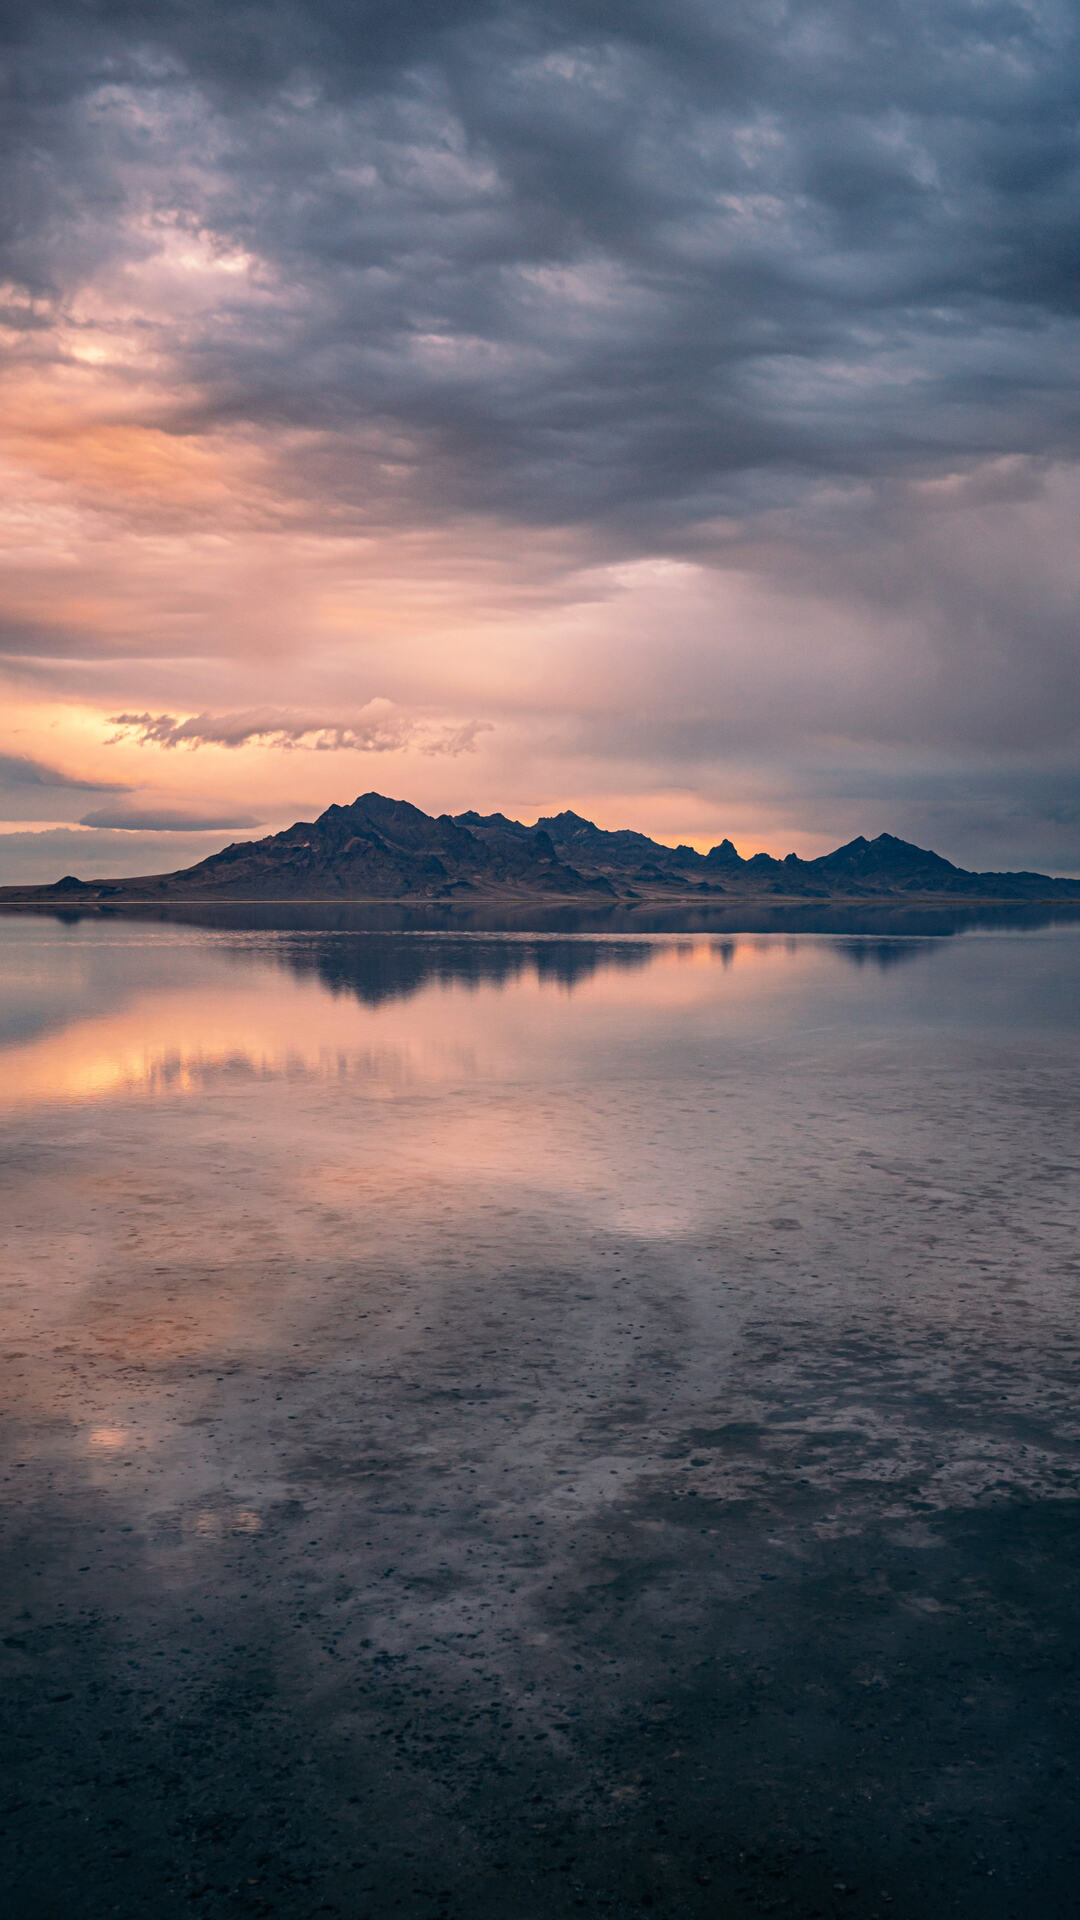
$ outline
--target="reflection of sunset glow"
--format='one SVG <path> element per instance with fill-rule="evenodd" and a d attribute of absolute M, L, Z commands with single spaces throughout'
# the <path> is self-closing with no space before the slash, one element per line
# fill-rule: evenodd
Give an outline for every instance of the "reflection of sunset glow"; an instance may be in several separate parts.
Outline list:
<path fill-rule="evenodd" d="M 252 1509 L 230 1509 L 206 1508 L 183 1514 L 181 1522 L 182 1531 L 203 1538 L 217 1538 L 229 1533 L 253 1534 L 262 1530 L 263 1523 L 260 1515 Z"/>
<path fill-rule="evenodd" d="M 300 1366 L 323 1338 L 356 1354 L 380 1353 L 385 1326 L 413 1287 L 424 1324 L 452 1311 L 461 1276 L 490 1255 L 491 1310 L 513 1275 L 592 1247 L 615 1282 L 624 1259 L 681 1263 L 694 1246 L 706 1264 L 740 1232 L 758 1253 L 764 1220 L 801 1213 L 786 1161 L 769 1147 L 794 1095 L 834 1059 L 834 1030 L 850 1040 L 853 1002 L 875 1019 L 882 973 L 851 970 L 832 941 L 721 937 L 229 933 L 157 921 L 93 917 L 74 924 L 0 920 L 9 959 L 8 1045 L 0 1051 L 0 1115 L 28 1151 L 4 1203 L 0 1258 L 15 1282 L 0 1297 L 0 1331 L 19 1408 L 54 1420 L 55 1444 L 98 1493 L 130 1492 L 192 1556 L 257 1537 L 275 1503 L 292 1497 L 290 1474 L 237 1479 L 223 1453 L 224 1423 L 255 1420 L 245 1381 L 275 1353 Z M 285 1382 L 254 1442 L 293 1435 L 294 1397 Z M 791 1143 L 819 1165 L 818 1131 L 797 1101 Z"/>
<path fill-rule="evenodd" d="M 371 1007 L 347 994 L 330 995 L 308 978 L 298 983 L 260 965 L 255 976 L 224 973 L 212 993 L 174 990 L 140 998 L 130 1007 L 11 1048 L 5 1056 L 0 1104 L 15 1105 L 52 1100 L 90 1101 L 117 1096 L 179 1097 L 266 1080 L 297 1078 L 330 1082 L 361 1078 L 372 1096 L 483 1073 L 502 1078 L 509 1066 L 499 1047 L 500 996 L 530 994 L 539 1028 L 553 1017 L 588 1024 L 620 1017 L 636 1004 L 642 991 L 635 972 L 606 964 L 569 986 L 555 978 L 538 979 L 531 961 L 481 1007 L 467 982 L 433 979 L 408 999 Z M 658 1011 L 709 1002 L 723 978 L 725 1002 L 786 989 L 794 955 L 802 966 L 813 963 L 814 947 L 793 948 L 776 940 L 681 938 L 647 943 L 650 1003 Z"/>
<path fill-rule="evenodd" d="M 183 1018 L 193 1010 L 171 1002 L 153 1010 L 152 1018 L 106 1020 L 14 1053 L 6 1062 L 1 1100 L 12 1105 L 51 1100 L 93 1100 L 117 1095 L 182 1096 L 255 1081 L 299 1078 L 331 1080 L 362 1073 L 374 1083 L 401 1084 L 413 1076 L 412 1049 L 404 1048 L 352 1055 L 311 1031 L 302 1039 L 289 1039 L 257 1023 L 241 1024 L 225 1033 L 191 1031 L 196 1022 Z"/>
<path fill-rule="evenodd" d="M 818 1021 L 851 990 L 832 943 L 704 936 L 575 938 L 344 936 L 234 941 L 181 929 L 92 922 L 72 934 L 22 923 L 14 935 L 24 979 L 52 978 L 54 1020 L 82 1013 L 0 1053 L 0 1104 L 30 1130 L 31 1109 L 51 1104 L 55 1123 L 123 1143 L 107 1164 L 64 1184 L 65 1216 L 37 1207 L 48 1252 L 40 1267 L 39 1313 L 67 1326 L 72 1356 L 129 1369 L 140 1395 L 86 1409 L 86 1456 L 110 1473 L 138 1438 L 139 1459 L 158 1451 L 141 1386 L 218 1355 L 265 1349 L 302 1306 L 315 1271 L 330 1285 L 416 1218 L 419 1194 L 445 1234 L 471 1233 L 477 1206 L 531 1218 L 551 1208 L 578 1231 L 601 1231 L 631 1243 L 676 1244 L 719 1206 L 727 1215 L 746 1205 L 753 1086 L 767 1047 L 788 1073 L 810 993 Z M 661 1088 L 679 1060 L 724 1076 L 749 1045 L 754 1067 L 735 1108 L 723 1092 L 705 1122 L 690 1102 L 670 1119 L 679 1171 L 673 1180 L 657 1162 L 651 1088 Z M 624 1061 L 637 1061 L 644 1093 L 613 1160 L 610 1134 L 596 1120 L 620 1094 Z M 215 1506 L 189 1525 L 207 1538 L 256 1529 L 257 1521 Z"/>

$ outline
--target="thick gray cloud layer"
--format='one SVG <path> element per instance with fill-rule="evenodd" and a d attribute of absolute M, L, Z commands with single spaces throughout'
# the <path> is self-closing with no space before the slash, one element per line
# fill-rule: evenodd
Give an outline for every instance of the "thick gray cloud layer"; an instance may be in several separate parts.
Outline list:
<path fill-rule="evenodd" d="M 833 710 L 836 772 L 879 741 L 912 767 L 930 750 L 970 794 L 1003 762 L 1010 806 L 1045 820 L 1048 788 L 1079 742 L 1080 658 L 1075 631 L 1080 271 L 1080 16 L 1065 0 L 668 0 L 420 3 L 44 0 L 4 16 L 11 66 L 2 257 L 10 323 L 30 334 L 148 249 L 162 225 L 258 264 L 215 301 L 160 321 L 182 403 L 162 423 L 174 437 L 235 428 L 264 437 L 276 466 L 277 506 L 292 528 L 490 525 L 493 537 L 572 528 L 575 562 L 659 555 L 754 570 L 779 594 L 865 622 L 866 648 L 839 657 L 813 631 L 808 654 L 745 637 L 760 670 L 741 679 L 741 712 L 707 630 L 682 635 L 673 677 L 668 634 L 632 638 L 639 706 L 583 722 L 579 750 L 671 768 L 728 753 L 747 734 L 797 759 L 799 716 L 811 712 L 820 737 Z M 1080 860 L 1071 802 L 1049 858 Z"/>
<path fill-rule="evenodd" d="M 121 222 L 167 182 L 175 219 L 256 254 L 273 276 L 275 300 L 238 299 L 174 340 L 197 395 L 188 426 L 225 419 L 315 430 L 293 478 L 361 514 L 411 501 L 431 512 L 466 506 L 548 522 L 595 520 L 628 538 L 688 542 L 711 517 L 786 501 L 806 479 L 925 475 L 991 454 L 1073 457 L 1080 431 L 1075 376 L 1080 180 L 1077 14 L 1071 6 L 1003 0 L 715 5 L 659 0 L 612 9 L 573 0 L 541 6 L 443 5 L 68 5 L 45 2 L 8 22 L 20 47 L 8 129 L 16 189 L 5 246 L 7 275 L 39 300 L 60 298 L 112 253 L 141 243 Z M 359 429 L 393 461 L 381 503 L 351 437 Z"/>

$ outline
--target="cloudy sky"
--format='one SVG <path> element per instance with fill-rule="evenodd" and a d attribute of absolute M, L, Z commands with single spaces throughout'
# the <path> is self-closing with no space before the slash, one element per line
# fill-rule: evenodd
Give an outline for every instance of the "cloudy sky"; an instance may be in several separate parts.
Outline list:
<path fill-rule="evenodd" d="M 1080 17 L 1069 0 L 407 0 L 5 0 L 0 391 L 0 880 L 161 870 L 373 787 L 437 811 L 477 805 L 529 818 L 564 806 L 667 838 L 808 853 L 889 828 L 969 864 L 1079 871 Z"/>

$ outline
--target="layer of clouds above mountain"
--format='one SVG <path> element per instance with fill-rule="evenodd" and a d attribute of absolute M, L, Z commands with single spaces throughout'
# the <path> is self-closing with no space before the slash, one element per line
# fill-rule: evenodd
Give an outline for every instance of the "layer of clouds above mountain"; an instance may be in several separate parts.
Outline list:
<path fill-rule="evenodd" d="M 62 776 L 35 796 L 0 775 L 1 817 L 73 833 L 101 783 L 135 789 L 128 817 L 284 820 L 374 785 L 434 808 L 497 807 L 529 817 L 564 804 L 668 837 L 817 852 L 859 830 L 904 832 L 967 864 L 1080 870 L 1077 394 L 1080 35 L 1073 6 L 986 0 L 804 5 L 677 0 L 414 4 L 43 3 L 7 13 L 0 415 L 4 485 L 0 650 L 11 755 L 41 754 Z"/>

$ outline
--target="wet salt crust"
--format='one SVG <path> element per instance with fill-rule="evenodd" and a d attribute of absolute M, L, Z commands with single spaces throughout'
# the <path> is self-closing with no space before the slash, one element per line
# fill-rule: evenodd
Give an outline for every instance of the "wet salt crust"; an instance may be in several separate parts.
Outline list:
<path fill-rule="evenodd" d="M 914 936 L 408 934 L 15 918 L 0 921 L 3 1235 L 3 1876 L 10 1915 L 387 1915 L 534 1920 L 567 1914 L 1075 1915 L 1079 1210 L 1077 929 Z"/>

